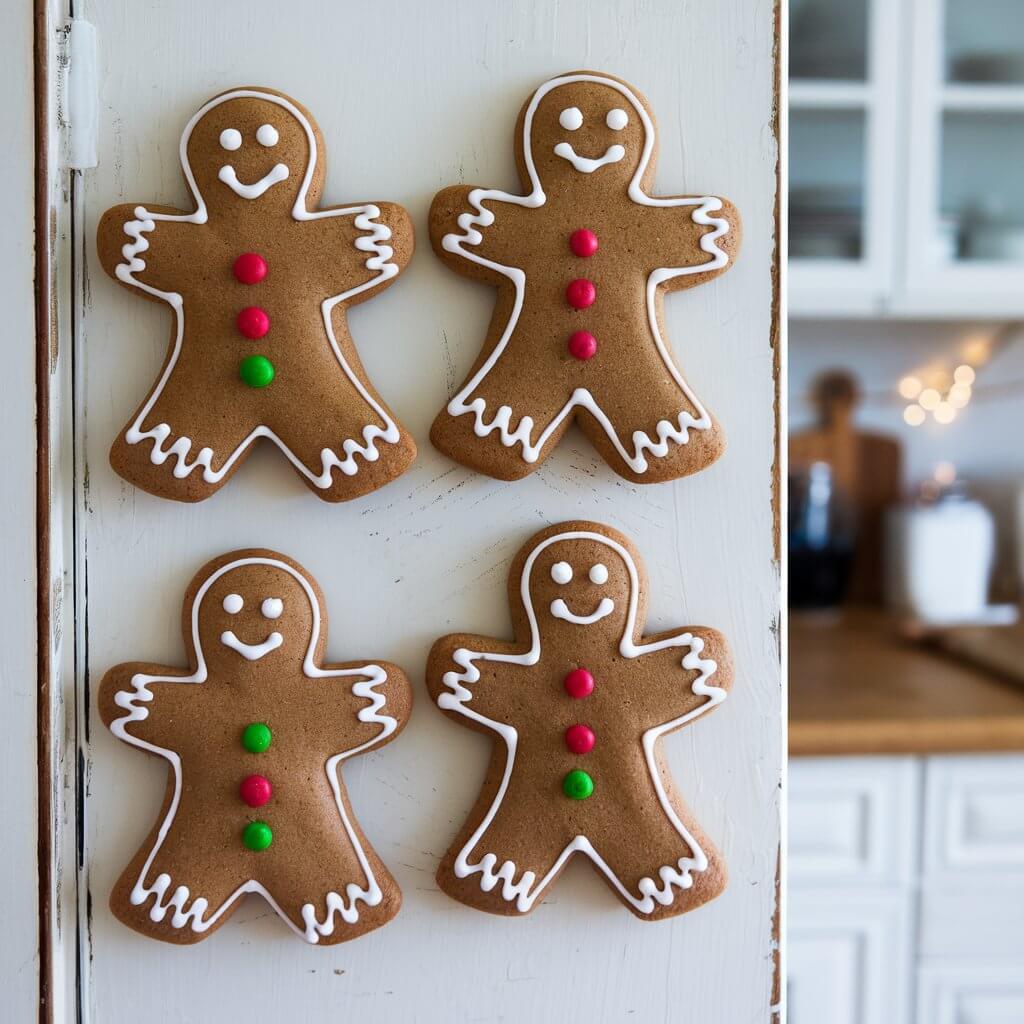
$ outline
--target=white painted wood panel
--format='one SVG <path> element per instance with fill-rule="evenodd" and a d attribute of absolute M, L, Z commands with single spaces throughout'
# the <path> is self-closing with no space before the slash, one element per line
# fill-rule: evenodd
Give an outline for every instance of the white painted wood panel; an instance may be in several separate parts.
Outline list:
<path fill-rule="evenodd" d="M 790 764 L 788 776 L 788 863 L 793 884 L 897 884 L 908 881 L 914 875 L 919 831 L 919 767 L 914 758 L 851 757 L 847 758 L 802 758 Z"/>
<path fill-rule="evenodd" d="M 105 668 L 128 657 L 180 663 L 179 609 L 183 588 L 202 561 L 231 547 L 266 544 L 295 556 L 317 576 L 325 592 L 332 623 L 329 658 L 386 657 L 404 665 L 414 680 L 418 705 L 401 740 L 352 764 L 345 776 L 358 817 L 405 892 L 403 911 L 392 924 L 352 944 L 317 950 L 296 940 L 257 899 L 200 948 L 177 949 L 146 941 L 118 924 L 105 906 L 112 883 L 145 834 L 160 804 L 165 767 L 114 741 L 93 714 L 85 758 L 88 782 L 86 883 L 92 900 L 85 1007 L 95 1021 L 264 1019 L 457 1020 L 668 1019 L 674 1014 L 711 1024 L 768 1020 L 781 748 L 777 580 L 771 544 L 772 386 L 770 336 L 775 144 L 772 132 L 772 5 L 735 0 L 614 4 L 497 2 L 357 5 L 308 0 L 284 5 L 190 2 L 76 5 L 98 27 L 101 53 L 100 168 L 87 174 L 82 207 L 78 408 L 81 615 L 87 615 L 87 664 L 79 685 L 93 693 Z M 420 248 L 404 280 L 350 317 L 367 371 L 421 446 L 408 475 L 376 495 L 338 508 L 316 501 L 271 450 L 257 453 L 218 496 L 193 508 L 160 501 L 123 484 L 107 465 L 107 448 L 161 365 L 168 313 L 121 291 L 98 270 L 92 236 L 101 211 L 118 201 L 185 202 L 175 149 L 185 120 L 207 96 L 238 83 L 275 85 L 309 105 L 324 131 L 330 165 L 324 202 L 394 198 L 413 212 Z M 459 181 L 515 187 L 511 132 L 519 105 L 540 80 L 579 66 L 622 74 L 648 94 L 659 118 L 662 146 L 657 192 L 721 192 L 738 204 L 745 221 L 744 252 L 729 275 L 666 302 L 667 328 L 687 377 L 728 431 L 730 450 L 717 466 L 679 484 L 640 488 L 616 479 L 575 431 L 535 477 L 509 486 L 449 464 L 427 442 L 429 424 L 477 353 L 494 302 L 494 292 L 445 271 L 429 250 L 425 213 L 436 189 Z M 732 874 L 728 892 L 704 910 L 661 924 L 642 923 L 623 911 L 584 864 L 571 865 L 550 898 L 528 919 L 509 921 L 470 911 L 438 892 L 433 877 L 438 861 L 473 802 L 486 765 L 487 742 L 447 722 L 428 702 L 421 675 L 430 642 L 452 628 L 506 634 L 505 577 L 508 561 L 526 536 L 545 523 L 582 515 L 607 521 L 635 538 L 652 571 L 651 628 L 689 622 L 715 625 L 731 638 L 737 665 L 736 691 L 719 713 L 667 741 L 667 759 L 705 829 L 722 846 Z"/>
<path fill-rule="evenodd" d="M 0 938 L 0 975 L 4 980 L 3 1015 L 9 1020 L 33 1020 L 38 996 L 36 848 L 37 834 L 36 738 L 37 666 L 36 662 L 35 429 L 34 257 L 33 110 L 33 23 L 31 5 L 20 4 L 4 12 L 4 31 L 0 37 L 0 91 L 4 98 L 4 144 L 0 152 L 0 186 L 4 191 L 4 229 L 0 233 L 0 302 L 4 311 L 4 396 L 0 406 L 0 425 L 8 481 L 4 487 L 5 538 L 0 553 L 0 580 L 3 586 L 3 642 L 0 646 L 0 678 L 4 740 L 0 748 L 0 771 L 4 786 L 2 856 L 0 860 L 0 915 L 6 923 Z"/>
<path fill-rule="evenodd" d="M 982 963 L 934 962 L 922 968 L 919 974 L 918 1024 L 1017 1024 L 1024 1019 L 1024 961 L 988 960 Z"/>
<path fill-rule="evenodd" d="M 791 890 L 788 903 L 787 974 L 788 1024 L 907 1024 L 909 1011 L 913 955 L 911 939 L 909 898 L 898 892 L 868 888 L 860 892 L 811 888 Z"/>

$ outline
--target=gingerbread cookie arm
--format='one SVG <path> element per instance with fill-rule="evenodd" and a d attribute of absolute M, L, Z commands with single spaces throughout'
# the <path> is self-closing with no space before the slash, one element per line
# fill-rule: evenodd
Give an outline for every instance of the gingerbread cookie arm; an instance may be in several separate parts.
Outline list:
<path fill-rule="evenodd" d="M 713 196 L 683 197 L 648 198 L 641 237 L 637 243 L 655 268 L 650 275 L 648 287 L 676 290 L 702 284 L 727 271 L 738 253 L 741 239 L 741 225 L 738 210 L 728 200 Z"/>
<path fill-rule="evenodd" d="M 311 694 L 306 698 L 307 719 L 305 730 L 312 748 L 332 753 L 344 747 L 342 759 L 388 743 L 399 734 L 408 722 L 411 713 L 412 691 L 408 678 L 398 666 L 387 662 L 378 662 L 370 665 L 353 663 L 329 666 L 318 670 L 322 675 L 311 684 L 320 690 L 315 697 Z"/>
<path fill-rule="evenodd" d="M 711 710 L 726 699 L 733 681 L 733 665 L 725 638 L 717 631 L 704 627 L 689 627 L 656 634 L 630 646 L 630 657 L 635 657 L 638 670 L 637 689 L 631 697 L 640 719 L 649 723 L 647 728 L 658 733 L 650 742 Z"/>
<path fill-rule="evenodd" d="M 516 271 L 516 261 L 522 257 L 523 235 L 530 197 L 516 196 L 493 189 L 461 185 L 446 188 L 436 195 L 431 205 L 429 220 L 431 241 L 437 255 L 455 271 L 465 276 L 497 283 L 509 280 L 510 271 L 522 274 L 521 270 Z"/>
<path fill-rule="evenodd" d="M 107 274 L 125 286 L 138 289 L 154 300 L 172 302 L 171 295 L 181 301 L 176 288 L 181 279 L 181 267 L 186 254 L 191 250 L 192 235 L 196 226 L 195 215 L 183 213 L 170 207 L 122 204 L 105 211 L 97 228 L 97 249 L 101 264 Z"/>
<path fill-rule="evenodd" d="M 308 214 L 309 256 L 322 270 L 325 293 L 333 297 L 326 302 L 330 308 L 339 303 L 354 305 L 366 300 L 387 286 L 405 269 L 412 257 L 414 246 L 414 235 L 410 217 L 403 207 L 395 203 L 379 202 L 327 209 Z"/>
<path fill-rule="evenodd" d="M 434 644 L 429 655 L 426 674 L 427 688 L 439 707 L 452 718 L 480 731 L 494 731 L 501 721 L 493 718 L 508 701 L 507 678 L 516 664 L 524 664 L 527 656 L 520 645 L 477 635 L 459 634 L 442 637 Z"/>
<path fill-rule="evenodd" d="M 114 667 L 105 674 L 100 687 L 98 706 L 102 721 L 119 739 L 159 754 L 180 734 L 182 712 L 194 714 L 198 702 L 204 694 L 204 687 L 196 682 L 195 673 L 140 663 L 126 663 Z"/>

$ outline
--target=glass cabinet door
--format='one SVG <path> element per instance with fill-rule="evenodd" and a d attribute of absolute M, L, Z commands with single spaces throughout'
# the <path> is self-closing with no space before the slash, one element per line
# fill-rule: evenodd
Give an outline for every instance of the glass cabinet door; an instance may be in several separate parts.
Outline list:
<path fill-rule="evenodd" d="M 872 311 L 882 299 L 891 263 L 891 232 L 892 187 L 885 188 L 885 161 L 891 157 L 896 87 L 890 50 L 898 41 L 903 0 L 790 0 L 789 211 L 790 309 L 796 315 Z"/>
<path fill-rule="evenodd" d="M 1024 163 L 1024 4 L 1019 0 L 915 0 L 914 103 L 911 110 L 910 180 L 907 261 L 908 288 L 940 313 L 948 304 L 963 305 L 966 297 L 983 293 L 995 300 L 992 313 L 1024 309 L 1024 189 L 1020 188 Z"/>

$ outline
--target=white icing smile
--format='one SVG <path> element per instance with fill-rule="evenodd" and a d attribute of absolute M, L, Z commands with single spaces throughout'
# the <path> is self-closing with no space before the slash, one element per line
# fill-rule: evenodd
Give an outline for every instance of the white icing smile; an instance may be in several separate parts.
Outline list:
<path fill-rule="evenodd" d="M 252 184 L 247 184 L 240 181 L 233 166 L 228 164 L 221 167 L 218 174 L 219 180 L 226 184 L 239 197 L 250 200 L 259 198 L 270 188 L 277 183 L 286 180 L 290 173 L 289 168 L 284 163 L 277 163 L 268 173 Z"/>
<path fill-rule="evenodd" d="M 232 630 L 227 630 L 221 634 L 220 640 L 223 645 L 235 651 L 249 661 L 257 661 L 283 644 L 283 636 L 276 631 L 271 633 L 263 642 L 256 644 L 249 644 L 240 640 Z"/>
<path fill-rule="evenodd" d="M 583 616 L 577 615 L 570 610 L 564 600 L 560 598 L 554 600 L 549 608 L 553 617 L 575 624 L 586 625 L 596 623 L 613 612 L 615 605 L 611 598 L 603 597 L 596 608 L 590 615 Z"/>
<path fill-rule="evenodd" d="M 555 154 L 570 162 L 575 169 L 583 173 L 591 173 L 606 165 L 617 163 L 625 157 L 625 149 L 622 145 L 616 144 L 609 146 L 603 155 L 597 158 L 590 158 L 578 155 L 570 143 L 562 141 L 553 148 Z"/>

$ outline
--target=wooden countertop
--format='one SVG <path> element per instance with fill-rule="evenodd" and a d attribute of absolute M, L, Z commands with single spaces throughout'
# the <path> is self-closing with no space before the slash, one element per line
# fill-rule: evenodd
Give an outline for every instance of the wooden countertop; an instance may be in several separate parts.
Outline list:
<path fill-rule="evenodd" d="M 1024 686 L 1012 684 L 958 659 L 929 651 L 898 637 L 891 621 L 878 611 L 852 608 L 839 613 L 792 613 L 789 622 L 789 749 L 792 756 L 860 754 L 1024 751 Z"/>

